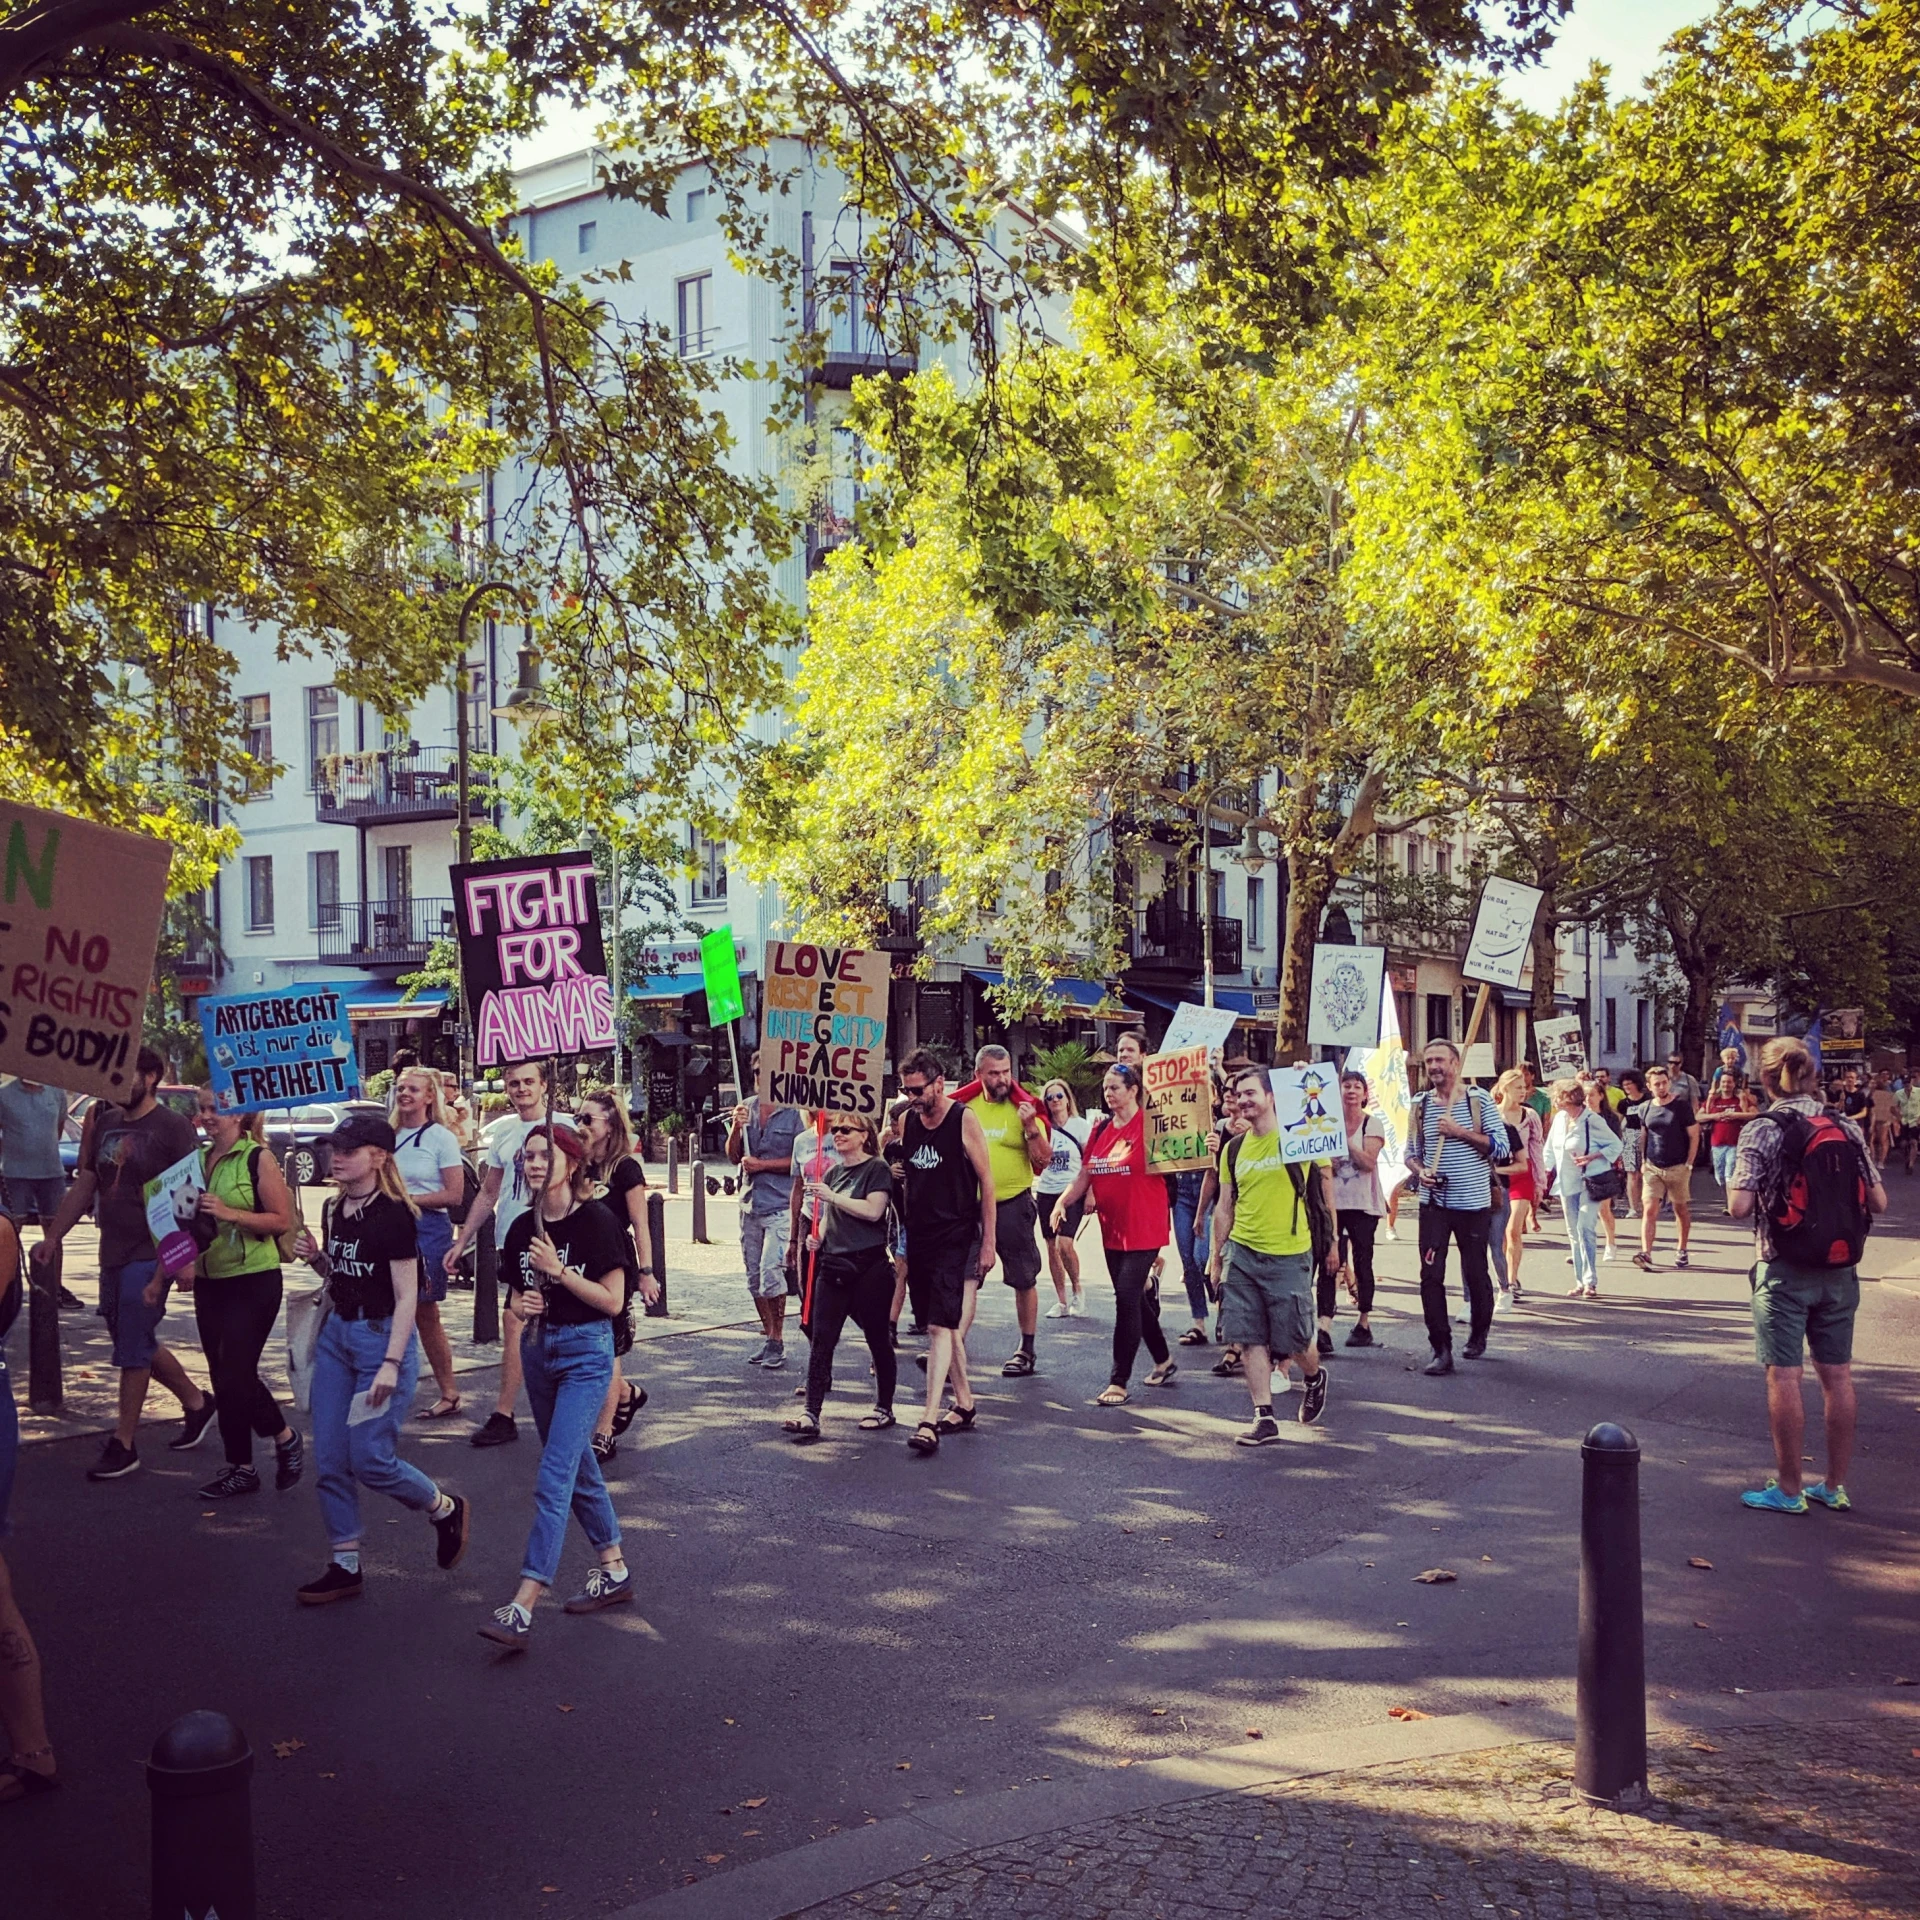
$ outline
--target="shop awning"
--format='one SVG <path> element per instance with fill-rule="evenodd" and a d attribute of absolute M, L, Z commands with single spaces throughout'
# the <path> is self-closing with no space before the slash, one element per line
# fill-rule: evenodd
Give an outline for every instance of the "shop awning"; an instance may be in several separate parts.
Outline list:
<path fill-rule="evenodd" d="M 641 982 L 629 984 L 625 990 L 630 1000 L 654 1001 L 679 999 L 705 990 L 704 977 L 699 971 L 655 976 Z"/>
<path fill-rule="evenodd" d="M 439 1014 L 446 1006 L 448 995 L 445 989 L 423 989 L 411 999 L 406 998 L 404 989 L 392 983 L 378 983 L 344 989 L 342 1001 L 351 1020 L 419 1018 Z M 330 985 L 334 983 L 302 983 Z"/>
<path fill-rule="evenodd" d="M 1066 1001 L 1071 1005 L 1091 1009 L 1108 1003 L 1112 997 L 1103 984 L 1076 979 L 1059 979 L 1050 983 L 1047 989 L 1049 995 Z M 988 968 L 967 968 L 968 977 L 986 986 L 996 987 L 1005 983 L 1004 971 Z"/>
<path fill-rule="evenodd" d="M 1263 1010 L 1257 1007 L 1251 990 L 1216 987 L 1214 997 L 1216 1007 L 1233 1011 L 1241 1019 L 1259 1018 Z M 1128 994 L 1170 1012 L 1182 1004 L 1201 1004 L 1190 995 L 1176 995 L 1130 985 L 1127 989 Z"/>

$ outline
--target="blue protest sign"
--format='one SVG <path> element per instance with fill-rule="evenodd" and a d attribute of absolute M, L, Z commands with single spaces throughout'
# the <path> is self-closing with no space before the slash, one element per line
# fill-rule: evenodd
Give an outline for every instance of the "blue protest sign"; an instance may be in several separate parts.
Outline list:
<path fill-rule="evenodd" d="M 200 1001 L 199 1012 L 213 1093 L 220 1111 L 243 1113 L 353 1094 L 359 1088 L 358 1070 L 344 997 L 338 988 L 313 983 L 286 991 L 211 997 Z"/>

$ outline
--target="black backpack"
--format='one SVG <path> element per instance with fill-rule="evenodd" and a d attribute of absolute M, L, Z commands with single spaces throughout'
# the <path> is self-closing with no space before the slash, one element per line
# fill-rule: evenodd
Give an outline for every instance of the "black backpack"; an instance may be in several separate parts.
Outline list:
<path fill-rule="evenodd" d="M 1293 1189 L 1297 1205 L 1304 1202 L 1307 1211 L 1314 1272 L 1318 1274 L 1337 1237 L 1337 1222 L 1329 1215 L 1320 1181 L 1311 1177 L 1312 1168 L 1298 1163 L 1287 1163 L 1285 1170 Z M 1228 1139 L 1224 1156 L 1226 1168 L 1234 1176 L 1237 1196 L 1237 1163 L 1245 1134 L 1237 1134 Z"/>
<path fill-rule="evenodd" d="M 1842 1268 L 1857 1264 L 1862 1255 L 1870 1223 L 1867 1173 L 1859 1145 L 1830 1111 L 1813 1117 L 1776 1109 L 1759 1117 L 1773 1122 L 1781 1131 L 1779 1180 L 1773 1192 L 1766 1196 L 1767 1234 L 1778 1259 L 1814 1270 Z"/>

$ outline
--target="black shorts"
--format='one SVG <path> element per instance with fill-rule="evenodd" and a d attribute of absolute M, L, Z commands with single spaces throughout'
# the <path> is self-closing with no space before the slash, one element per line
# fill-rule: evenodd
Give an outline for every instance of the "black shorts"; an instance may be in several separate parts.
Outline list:
<path fill-rule="evenodd" d="M 1042 1263 L 1042 1254 L 1036 1234 L 1038 1215 L 1035 1192 L 1029 1190 L 996 1205 L 996 1247 L 1005 1282 L 1017 1291 L 1028 1291 L 1036 1286 Z"/>
<path fill-rule="evenodd" d="M 1076 1236 L 1085 1213 L 1085 1196 L 1071 1203 L 1065 1211 L 1060 1228 L 1056 1231 L 1051 1224 L 1054 1210 L 1062 1197 L 1058 1194 L 1039 1194 L 1038 1198 L 1042 1231 L 1047 1239 L 1064 1238 L 1070 1240 Z"/>
<path fill-rule="evenodd" d="M 924 1228 L 915 1228 L 908 1249 L 908 1293 L 915 1322 L 923 1326 L 957 1330 L 964 1312 L 966 1286 L 978 1283 L 978 1233 L 963 1239 L 938 1237 Z"/>

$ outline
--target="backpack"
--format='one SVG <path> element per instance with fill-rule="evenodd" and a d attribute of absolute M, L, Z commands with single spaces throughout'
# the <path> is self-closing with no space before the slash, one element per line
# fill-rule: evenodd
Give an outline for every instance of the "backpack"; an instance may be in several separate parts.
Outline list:
<path fill-rule="evenodd" d="M 1317 1276 L 1335 1240 L 1338 1225 L 1329 1215 L 1321 1182 L 1311 1179 L 1300 1163 L 1287 1163 L 1285 1169 L 1293 1189 L 1297 1205 L 1304 1200 L 1307 1210 L 1314 1272 Z M 1237 1198 L 1237 1163 L 1245 1134 L 1236 1134 L 1227 1141 L 1224 1162 L 1226 1171 L 1234 1177 Z"/>
<path fill-rule="evenodd" d="M 1830 1111 L 1814 1117 L 1776 1110 L 1758 1117 L 1773 1121 L 1781 1130 L 1779 1179 L 1765 1206 L 1768 1236 L 1777 1259 L 1815 1270 L 1849 1267 L 1860 1260 L 1869 1228 L 1868 1183 L 1859 1146 Z"/>
<path fill-rule="evenodd" d="M 247 1180 L 250 1203 L 243 1211 L 256 1212 L 261 1211 L 257 1172 L 258 1158 L 263 1149 L 259 1142 L 250 1139 L 245 1142 L 244 1174 Z M 296 1202 L 294 1226 L 273 1238 L 283 1265 L 294 1260 L 303 1225 L 299 1208 Z M 204 1252 L 218 1234 L 220 1225 L 208 1216 L 196 1214 L 191 1231 L 196 1243 Z"/>

